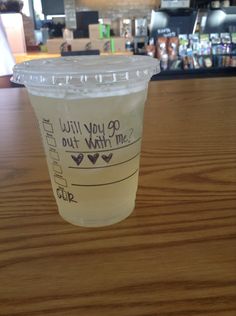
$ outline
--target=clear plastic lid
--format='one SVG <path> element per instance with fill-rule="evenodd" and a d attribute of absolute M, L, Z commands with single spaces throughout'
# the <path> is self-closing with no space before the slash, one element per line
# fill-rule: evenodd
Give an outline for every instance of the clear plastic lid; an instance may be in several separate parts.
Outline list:
<path fill-rule="evenodd" d="M 44 89 L 49 90 L 69 91 L 74 93 L 78 92 L 84 94 L 99 93 L 111 94 L 116 91 L 131 90 L 139 88 L 148 82 L 153 75 L 160 72 L 159 60 L 145 56 L 72 56 L 66 57 L 43 59 L 28 61 L 18 64 L 14 67 L 12 81 L 27 86 L 32 92 L 32 89 Z"/>

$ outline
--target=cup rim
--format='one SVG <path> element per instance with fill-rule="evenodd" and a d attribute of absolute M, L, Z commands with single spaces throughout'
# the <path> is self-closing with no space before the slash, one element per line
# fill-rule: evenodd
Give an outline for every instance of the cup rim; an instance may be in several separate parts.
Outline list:
<path fill-rule="evenodd" d="M 126 84 L 131 85 L 135 85 L 144 81 L 149 81 L 152 75 L 160 73 L 160 64 L 158 60 L 148 56 L 142 56 L 136 55 L 128 56 L 122 55 L 120 56 L 76 56 L 53 58 L 38 59 L 24 62 L 14 66 L 13 71 L 12 82 L 25 85 L 25 86 L 42 87 L 53 87 L 70 88 L 89 89 L 107 86 L 117 86 Z"/>

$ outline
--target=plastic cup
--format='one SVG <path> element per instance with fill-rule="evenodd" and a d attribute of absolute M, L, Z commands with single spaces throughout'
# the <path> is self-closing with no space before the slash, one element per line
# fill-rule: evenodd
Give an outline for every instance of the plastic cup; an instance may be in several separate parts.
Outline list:
<path fill-rule="evenodd" d="M 75 225 L 92 227 L 109 225 L 120 221 L 128 216 L 134 210 L 138 181 L 140 152 L 141 147 L 144 106 L 147 94 L 148 83 L 152 75 L 159 72 L 159 60 L 144 56 L 85 56 L 83 57 L 70 57 L 35 60 L 19 64 L 14 67 L 13 82 L 25 85 L 38 120 L 47 160 L 53 190 L 60 214 L 65 220 Z"/>

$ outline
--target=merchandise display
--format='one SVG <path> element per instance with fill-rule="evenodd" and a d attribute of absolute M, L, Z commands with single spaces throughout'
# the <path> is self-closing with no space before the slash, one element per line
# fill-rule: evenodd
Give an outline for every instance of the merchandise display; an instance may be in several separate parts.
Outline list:
<path fill-rule="evenodd" d="M 211 34 L 181 34 L 177 37 L 158 37 L 156 44 L 156 56 L 160 61 L 162 71 L 169 70 L 178 70 L 183 69 L 183 70 L 207 68 L 216 68 L 235 67 L 236 63 L 236 33 L 213 33 Z"/>

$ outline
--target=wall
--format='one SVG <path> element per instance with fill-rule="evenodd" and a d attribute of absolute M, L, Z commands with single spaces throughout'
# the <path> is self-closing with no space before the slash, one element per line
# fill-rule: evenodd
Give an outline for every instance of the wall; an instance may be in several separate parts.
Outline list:
<path fill-rule="evenodd" d="M 150 16 L 151 10 L 156 8 L 159 6 L 160 0 L 76 0 L 76 9 L 80 11 L 81 10 L 95 10 L 99 11 L 99 18 L 110 18 L 114 20 L 121 17 L 126 18 L 131 17 L 145 17 Z"/>

